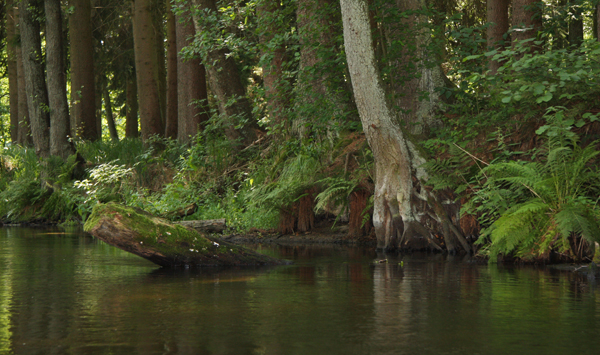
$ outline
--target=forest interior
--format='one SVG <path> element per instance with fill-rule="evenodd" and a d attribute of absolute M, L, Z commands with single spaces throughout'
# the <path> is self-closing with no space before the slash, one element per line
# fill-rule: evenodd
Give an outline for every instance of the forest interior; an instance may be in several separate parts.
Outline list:
<path fill-rule="evenodd" d="M 0 220 L 4 223 L 83 225 L 96 205 L 114 202 L 172 221 L 226 219 L 226 234 L 257 236 L 312 233 L 319 229 L 345 227 L 345 242 L 370 243 L 385 251 L 416 250 L 473 254 L 492 261 L 551 262 L 589 262 L 600 255 L 600 172 L 598 163 L 600 124 L 600 9 L 599 0 L 373 0 L 3 0 L 0 7 Z"/>

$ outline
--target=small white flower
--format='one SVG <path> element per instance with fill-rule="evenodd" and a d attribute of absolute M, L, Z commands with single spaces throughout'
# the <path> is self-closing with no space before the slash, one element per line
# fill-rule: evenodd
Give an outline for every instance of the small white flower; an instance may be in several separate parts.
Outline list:
<path fill-rule="evenodd" d="M 217 247 L 219 247 L 219 244 L 215 242 L 212 243 Z"/>
<path fill-rule="evenodd" d="M 141 242 L 140 240 L 140 244 L 143 244 L 142 240 Z"/>

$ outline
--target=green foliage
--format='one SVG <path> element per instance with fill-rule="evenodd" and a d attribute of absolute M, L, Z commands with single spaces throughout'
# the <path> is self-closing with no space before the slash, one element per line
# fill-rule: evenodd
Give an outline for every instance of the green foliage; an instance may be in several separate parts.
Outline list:
<path fill-rule="evenodd" d="M 593 167 L 599 153 L 596 149 L 596 142 L 582 149 L 574 136 L 568 141 L 549 136 L 547 152 L 539 152 L 540 162 L 513 161 L 492 163 L 481 171 L 481 175 L 485 178 L 485 182 L 477 192 L 470 205 L 470 211 L 483 214 L 484 221 L 492 222 L 483 232 L 478 244 L 487 244 L 485 249 L 493 262 L 498 254 L 514 254 L 521 258 L 536 258 L 553 249 L 563 253 L 570 252 L 569 237 L 580 236 L 589 242 L 596 242 L 600 240 L 600 217 L 597 198 L 600 187 L 600 171 Z"/>

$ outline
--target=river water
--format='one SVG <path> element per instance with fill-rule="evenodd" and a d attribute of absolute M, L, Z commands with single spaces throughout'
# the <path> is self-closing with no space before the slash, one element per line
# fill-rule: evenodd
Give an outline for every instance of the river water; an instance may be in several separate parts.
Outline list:
<path fill-rule="evenodd" d="M 0 354 L 390 354 L 597 354 L 600 348 L 600 290 L 594 282 L 572 273 L 543 268 L 484 265 L 437 255 L 386 256 L 364 248 L 336 246 L 255 246 L 259 251 L 293 260 L 294 265 L 265 268 L 185 270 L 163 270 L 144 260 L 109 246 L 77 231 L 67 232 L 57 229 L 2 228 L 0 232 Z M 373 263 L 386 258 L 387 263 Z"/>

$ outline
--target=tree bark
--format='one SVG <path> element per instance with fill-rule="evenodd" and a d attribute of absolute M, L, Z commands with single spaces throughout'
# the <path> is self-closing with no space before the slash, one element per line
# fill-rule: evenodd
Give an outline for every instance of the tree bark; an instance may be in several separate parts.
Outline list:
<path fill-rule="evenodd" d="M 568 41 L 570 46 L 579 47 L 583 43 L 584 37 L 584 30 L 583 15 L 582 11 L 581 6 L 577 5 L 571 7 L 573 15 L 569 20 L 568 33 Z"/>
<path fill-rule="evenodd" d="M 34 0 L 22 0 L 20 11 L 20 26 L 24 73 L 31 127 L 32 136 L 36 155 L 41 158 L 46 158 L 50 156 L 49 127 L 48 102 L 48 96 L 45 79 L 41 46 L 40 25 L 37 19 L 43 12 L 41 4 Z"/>
<path fill-rule="evenodd" d="M 509 0 L 487 0 L 487 21 L 490 25 L 487 29 L 487 45 L 488 49 L 496 49 L 500 51 L 504 48 L 505 42 L 503 36 L 508 32 L 508 14 Z M 499 61 L 490 60 L 489 67 L 492 74 L 495 74 L 501 65 Z"/>
<path fill-rule="evenodd" d="M 425 160 L 411 141 L 406 138 L 388 102 L 375 57 L 367 0 L 341 0 L 344 34 L 344 40 L 351 80 L 359 113 L 365 134 L 373 153 L 375 161 L 375 190 L 373 224 L 377 238 L 378 248 L 390 249 L 411 247 L 419 249 L 425 247 L 441 250 L 431 231 L 442 231 L 442 226 L 447 224 L 448 218 L 442 208 L 432 212 L 430 205 L 439 206 L 434 196 L 427 191 L 420 183 L 427 180 L 427 173 L 422 166 Z"/>
<path fill-rule="evenodd" d="M 102 89 L 105 112 L 105 115 L 110 136 L 112 141 L 117 142 L 119 141 L 118 133 L 117 131 L 113 113 L 112 106 L 110 98 L 110 93 L 108 89 L 108 83 L 106 77 Z"/>
<path fill-rule="evenodd" d="M 392 93 L 394 109 L 398 114 L 406 130 L 412 134 L 422 137 L 428 137 L 432 128 L 439 127 L 442 123 L 436 116 L 437 110 L 441 101 L 437 89 L 445 86 L 445 78 L 441 67 L 429 50 L 432 34 L 427 25 L 429 20 L 425 15 L 414 13 L 402 19 L 396 18 L 384 21 L 383 28 L 386 40 L 384 53 L 389 57 L 389 62 L 392 69 L 389 78 L 389 89 Z M 416 12 L 427 9 L 425 0 L 395 0 L 395 10 L 390 13 L 406 13 L 411 11 Z M 385 19 L 386 7 L 380 9 Z"/>
<path fill-rule="evenodd" d="M 48 87 L 48 98 L 50 113 L 50 154 L 65 159 L 69 156 L 74 153 L 73 145 L 69 142 L 70 128 L 70 121 L 66 87 L 66 74 L 63 42 L 62 17 L 60 0 L 45 0 L 46 24 L 46 64 Z"/>
<path fill-rule="evenodd" d="M 542 28 L 542 18 L 540 1 L 536 0 L 513 0 L 512 9 L 512 26 L 515 31 L 511 34 L 512 42 L 523 41 L 531 38 L 535 39 L 538 33 Z M 528 46 L 532 47 L 534 43 L 529 43 Z"/>
<path fill-rule="evenodd" d="M 195 33 L 195 30 L 193 22 L 188 11 L 186 12 L 177 16 L 177 59 L 178 75 L 177 79 L 178 95 L 178 133 L 177 137 L 180 142 L 187 142 L 201 130 L 201 125 L 209 120 L 208 96 L 205 69 L 199 58 L 184 58 L 182 52 L 184 48 L 192 44 Z M 184 8 L 188 10 L 189 7 Z"/>
<path fill-rule="evenodd" d="M 132 78 L 128 78 L 126 84 L 126 138 L 137 138 L 139 135 L 138 128 L 139 124 L 138 119 L 138 107 L 137 86 L 135 76 Z"/>
<path fill-rule="evenodd" d="M 288 60 L 285 43 L 280 43 L 282 37 L 286 29 L 282 18 L 280 18 L 280 10 L 281 6 L 279 1 L 271 0 L 261 0 L 257 6 L 257 16 L 259 19 L 259 40 L 261 47 L 261 51 L 264 62 L 262 66 L 263 72 L 265 95 L 268 115 L 270 116 L 270 126 L 275 129 L 278 133 L 288 134 L 289 126 L 287 111 L 290 103 L 290 84 L 284 76 L 284 67 Z"/>
<path fill-rule="evenodd" d="M 152 10 L 152 0 L 136 0 L 132 2 L 133 18 L 134 48 L 135 54 L 137 89 L 139 101 L 139 109 L 142 139 L 145 140 L 154 135 L 164 136 L 164 131 L 162 122 L 160 102 L 159 71 L 157 60 L 156 35 L 153 25 Z"/>
<path fill-rule="evenodd" d="M 91 4 L 90 0 L 72 0 L 73 12 L 69 19 L 70 48 L 71 68 L 71 89 L 72 111 L 71 128 L 74 130 L 73 135 L 83 139 L 93 141 L 101 138 L 101 132 L 98 131 L 98 126 L 96 116 L 96 95 L 93 40 L 92 36 L 91 15 Z"/>
<path fill-rule="evenodd" d="M 17 77 L 17 88 L 18 106 L 17 110 L 18 114 L 17 143 L 24 147 L 33 145 L 30 128 L 29 112 L 27 102 L 27 94 L 25 84 L 22 50 L 22 45 L 19 40 L 15 40 L 20 43 L 15 46 L 15 53 Z M 13 10 L 15 25 L 19 23 L 19 15 L 21 4 L 19 4 L 19 9 L 15 6 Z M 20 38 L 20 33 L 17 31 L 14 35 Z M 13 1 L 14 6 L 18 4 Z"/>
<path fill-rule="evenodd" d="M 16 43 L 17 39 L 16 34 L 16 20 L 13 0 L 8 0 L 6 5 L 7 7 L 6 23 L 7 31 L 7 67 L 9 82 L 9 93 L 10 115 L 10 126 L 11 140 L 14 144 L 18 142 L 19 111 L 19 105 L 17 59 L 16 51 L 18 50 Z"/>
<path fill-rule="evenodd" d="M 173 139 L 177 139 L 178 119 L 178 104 L 177 73 L 178 69 L 177 56 L 176 25 L 175 16 L 170 8 L 170 1 L 167 0 L 167 25 L 166 57 L 167 69 L 167 85 L 166 110 L 165 137 Z"/>
<path fill-rule="evenodd" d="M 225 118 L 224 132 L 234 149 L 238 150 L 252 143 L 257 137 L 257 124 L 253 118 L 251 105 L 246 95 L 246 90 L 242 83 L 238 69 L 232 57 L 227 56 L 227 50 L 223 48 L 209 48 L 202 59 L 206 70 L 211 91 L 217 96 L 219 111 Z M 215 0 L 194 0 L 194 4 L 201 10 L 209 14 L 214 14 L 218 12 Z M 201 16 L 195 15 L 193 19 L 197 33 L 207 30 Z"/>

